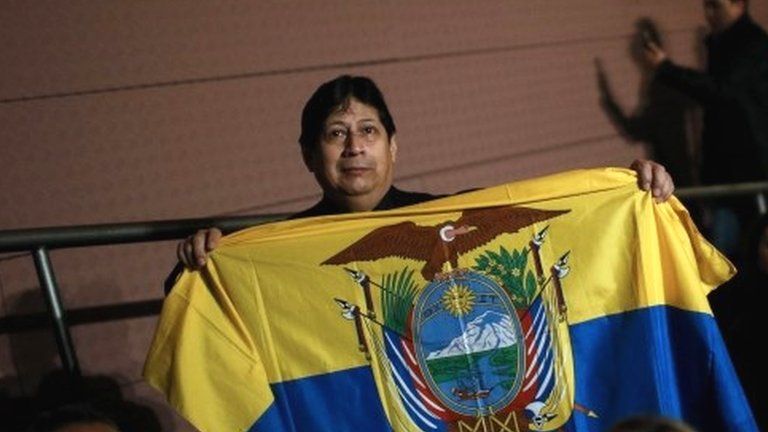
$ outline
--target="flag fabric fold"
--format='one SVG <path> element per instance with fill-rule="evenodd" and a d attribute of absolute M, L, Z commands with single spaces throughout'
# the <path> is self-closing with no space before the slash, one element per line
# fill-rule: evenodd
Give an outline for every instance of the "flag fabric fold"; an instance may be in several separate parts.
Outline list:
<path fill-rule="evenodd" d="M 637 187 L 634 173 L 619 168 L 576 171 L 484 189 L 395 210 L 300 219 L 259 226 L 225 237 L 202 271 L 185 271 L 166 299 L 145 367 L 144 376 L 185 417 L 202 431 L 419 431 L 602 431 L 626 415 L 659 414 L 688 421 L 703 431 L 757 431 L 707 302 L 706 294 L 734 274 L 734 267 L 700 236 L 682 205 L 674 198 L 660 205 Z"/>

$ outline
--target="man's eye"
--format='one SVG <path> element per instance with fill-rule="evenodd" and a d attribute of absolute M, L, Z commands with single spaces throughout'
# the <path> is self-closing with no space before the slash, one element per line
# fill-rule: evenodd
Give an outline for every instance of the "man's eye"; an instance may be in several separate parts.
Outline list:
<path fill-rule="evenodd" d="M 335 129 L 337 130 L 332 130 L 328 132 L 328 136 L 331 138 L 335 139 L 342 138 L 346 137 L 346 131 L 345 131 L 341 129 Z"/>

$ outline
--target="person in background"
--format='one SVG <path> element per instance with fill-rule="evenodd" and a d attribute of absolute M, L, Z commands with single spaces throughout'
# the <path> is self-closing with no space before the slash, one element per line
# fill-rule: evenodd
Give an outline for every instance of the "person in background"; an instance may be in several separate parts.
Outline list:
<path fill-rule="evenodd" d="M 656 23 L 651 18 L 645 17 L 635 21 L 635 30 L 628 47 L 628 53 L 640 72 L 640 81 L 637 106 L 630 111 L 625 110 L 616 99 L 610 85 L 609 80 L 601 59 L 596 58 L 597 80 L 601 106 L 617 130 L 631 143 L 644 143 L 650 158 L 663 165 L 673 178 L 678 187 L 686 187 L 696 185 L 694 155 L 698 148 L 700 121 L 700 110 L 693 100 L 679 91 L 653 79 L 654 66 L 649 63 L 644 53 L 644 42 L 651 39 L 661 47 L 663 43 L 662 35 Z"/>
<path fill-rule="evenodd" d="M 762 350 L 760 346 L 763 340 L 762 330 L 765 326 L 764 316 L 765 312 L 764 308 L 768 299 L 768 215 L 763 215 L 754 225 L 747 238 L 746 249 L 736 277 L 709 295 L 709 300 L 733 362 L 753 411 L 760 430 L 768 430 L 768 384 L 763 370 L 765 366 L 764 357 L 759 354 Z"/>
<path fill-rule="evenodd" d="M 704 12 L 711 31 L 706 39 L 707 63 L 706 71 L 698 71 L 680 66 L 672 62 L 664 49 L 650 37 L 645 43 L 645 53 L 648 62 L 655 70 L 655 79 L 690 96 L 704 107 L 700 178 L 703 185 L 725 184 L 766 180 L 768 176 L 768 34 L 750 17 L 748 0 L 704 0 Z M 758 204 L 752 199 L 734 198 L 709 208 L 709 234 L 715 245 L 732 258 L 737 252 L 743 226 L 757 214 L 757 208 L 765 206 L 764 200 Z"/>

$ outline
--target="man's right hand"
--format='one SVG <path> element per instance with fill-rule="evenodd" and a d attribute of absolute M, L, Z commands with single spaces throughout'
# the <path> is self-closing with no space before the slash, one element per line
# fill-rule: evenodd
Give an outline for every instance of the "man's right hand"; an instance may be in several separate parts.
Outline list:
<path fill-rule="evenodd" d="M 177 256 L 180 262 L 186 267 L 190 269 L 198 269 L 205 266 L 209 252 L 213 251 L 218 245 L 219 241 L 222 236 L 222 232 L 217 228 L 212 228 L 198 230 L 195 234 L 188 237 L 177 245 Z"/>

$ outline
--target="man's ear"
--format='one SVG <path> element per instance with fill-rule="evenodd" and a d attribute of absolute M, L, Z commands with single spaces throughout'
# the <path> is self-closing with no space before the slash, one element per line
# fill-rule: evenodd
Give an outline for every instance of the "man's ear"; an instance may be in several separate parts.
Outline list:
<path fill-rule="evenodd" d="M 397 145 L 396 136 L 393 134 L 389 142 L 389 149 L 391 156 L 392 163 L 396 161 L 397 147 Z"/>
<path fill-rule="evenodd" d="M 302 159 L 303 159 L 305 165 L 309 172 L 314 172 L 314 155 L 311 149 L 309 149 L 305 146 L 301 146 Z"/>

